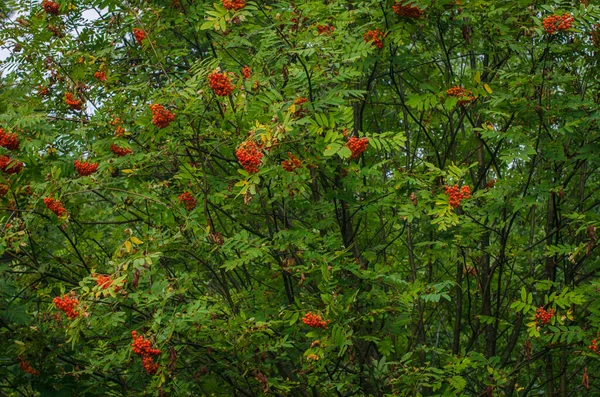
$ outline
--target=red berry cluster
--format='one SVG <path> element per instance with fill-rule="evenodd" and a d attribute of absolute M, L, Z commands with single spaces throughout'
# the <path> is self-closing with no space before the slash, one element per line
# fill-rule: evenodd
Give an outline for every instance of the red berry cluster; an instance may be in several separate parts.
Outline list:
<path fill-rule="evenodd" d="M 591 345 L 587 347 L 597 354 L 600 355 L 600 347 L 598 343 L 598 342 L 600 339 L 600 331 L 597 338 L 592 340 L 591 343 Z"/>
<path fill-rule="evenodd" d="M 560 31 L 563 31 L 571 28 L 574 21 L 574 18 L 568 13 L 566 13 L 561 16 L 556 15 L 552 15 L 544 18 L 543 23 L 544 28 L 547 34 L 552 35 Z"/>
<path fill-rule="evenodd" d="M 158 104 L 149 105 L 153 115 L 152 121 L 155 126 L 159 128 L 165 128 L 169 126 L 171 122 L 173 122 L 175 118 L 175 114 L 165 109 L 162 105 Z"/>
<path fill-rule="evenodd" d="M 282 164 L 283 169 L 288 172 L 294 172 L 296 168 L 301 168 L 302 166 L 302 161 L 300 160 L 294 155 L 288 152 L 288 160 L 283 161 Z"/>
<path fill-rule="evenodd" d="M 226 9 L 230 10 L 232 9 L 237 11 L 245 7 L 246 5 L 245 0 L 222 0 L 223 7 Z"/>
<path fill-rule="evenodd" d="M 253 140 L 248 140 L 241 143 L 236 150 L 236 156 L 238 160 L 244 169 L 249 173 L 257 173 L 260 165 L 263 155 L 258 146 Z"/>
<path fill-rule="evenodd" d="M 161 351 L 157 349 L 153 349 L 151 346 L 151 342 L 143 337 L 142 335 L 138 335 L 136 331 L 132 331 L 133 342 L 132 345 L 132 351 L 136 354 L 140 355 L 142 359 L 142 363 L 147 372 L 153 375 L 157 372 L 159 365 L 154 362 L 153 356 L 157 356 L 161 354 Z"/>
<path fill-rule="evenodd" d="M 100 81 L 106 81 L 107 77 L 106 78 L 106 73 L 103 71 L 97 71 L 94 73 L 94 77 L 98 79 Z"/>
<path fill-rule="evenodd" d="M 125 130 L 121 125 L 121 121 L 120 118 L 114 118 L 109 124 L 115 127 L 115 135 L 118 137 L 120 137 L 124 135 L 126 131 Z"/>
<path fill-rule="evenodd" d="M 0 184 L 0 197 L 5 197 L 9 190 L 9 186 L 5 184 Z"/>
<path fill-rule="evenodd" d="M 48 95 L 49 91 L 49 88 L 44 86 L 38 86 L 37 96 L 44 96 Z"/>
<path fill-rule="evenodd" d="M 53 15 L 58 15 L 59 13 L 59 4 L 53 1 L 49 0 L 44 0 L 41 5 L 46 13 Z"/>
<path fill-rule="evenodd" d="M 379 30 L 380 29 L 376 29 L 374 30 L 370 30 L 366 33 L 363 35 L 364 41 L 368 43 L 370 42 L 378 48 L 381 49 L 383 48 L 383 43 L 384 33 Z"/>
<path fill-rule="evenodd" d="M 326 329 L 329 321 L 323 320 L 323 318 L 319 315 L 311 313 L 313 312 L 308 312 L 303 318 L 302 320 L 304 324 L 310 327 L 317 328 Z"/>
<path fill-rule="evenodd" d="M 403 5 L 400 3 L 395 3 L 392 7 L 394 13 L 395 13 L 399 16 L 403 16 L 409 18 L 418 18 L 422 15 L 423 11 L 418 7 L 414 6 L 410 3 Z"/>
<path fill-rule="evenodd" d="M 196 207 L 197 203 L 197 201 L 190 192 L 185 192 L 178 196 L 180 203 L 183 203 L 184 207 L 187 211 L 191 211 L 192 210 Z"/>
<path fill-rule="evenodd" d="M 0 170 L 5 173 L 8 174 L 16 174 L 20 172 L 23 168 L 23 163 L 19 161 L 13 160 L 10 157 L 3 155 L 1 156 L 0 157 Z"/>
<path fill-rule="evenodd" d="M 75 160 L 74 164 L 77 171 L 80 176 L 87 176 L 92 174 L 96 172 L 98 168 L 99 163 L 83 162 L 78 161 L 80 160 Z"/>
<path fill-rule="evenodd" d="M 76 110 L 81 110 L 82 106 L 82 101 L 79 99 L 76 100 L 71 93 L 66 93 L 65 96 L 65 102 L 71 109 Z"/>
<path fill-rule="evenodd" d="M 129 148 L 127 148 L 119 147 L 119 146 L 115 144 L 111 144 L 110 148 L 111 152 L 112 152 L 119 157 L 122 157 L 127 155 L 133 153 L 133 150 Z"/>
<path fill-rule="evenodd" d="M 457 208 L 460 204 L 462 200 L 470 198 L 471 194 L 470 186 L 466 185 L 459 188 L 458 185 L 449 186 L 445 185 L 445 192 L 449 197 L 449 203 L 453 208 Z"/>
<path fill-rule="evenodd" d="M 228 74 L 224 72 L 223 73 L 215 72 L 208 76 L 209 83 L 211 88 L 217 96 L 227 96 L 232 93 L 234 88 L 230 82 Z"/>
<path fill-rule="evenodd" d="M 17 150 L 19 147 L 20 143 L 17 134 L 13 133 L 7 133 L 4 129 L 0 128 L 0 146 L 12 151 Z"/>
<path fill-rule="evenodd" d="M 60 310 L 64 312 L 69 318 L 73 319 L 78 317 L 79 313 L 74 309 L 79 305 L 79 301 L 75 298 L 71 298 L 68 294 L 65 294 L 63 298 L 59 297 L 55 297 L 53 301 L 56 307 Z"/>
<path fill-rule="evenodd" d="M 332 34 L 335 30 L 335 27 L 329 24 L 322 25 L 318 24 L 320 25 L 317 25 L 317 30 L 319 35 L 323 35 L 324 34 L 328 36 Z"/>
<path fill-rule="evenodd" d="M 36 376 L 39 374 L 39 371 L 35 370 L 28 361 L 26 361 L 21 357 L 19 357 L 20 363 L 20 368 L 25 372 L 31 374 L 31 375 Z"/>
<path fill-rule="evenodd" d="M 135 28 L 134 27 L 133 32 L 135 39 L 139 45 L 142 45 L 144 39 L 146 38 L 146 34 L 144 30 L 138 28 Z"/>
<path fill-rule="evenodd" d="M 294 104 L 296 107 L 294 114 L 297 117 L 301 117 L 305 116 L 308 112 L 308 108 L 307 110 L 303 105 L 303 104 L 308 102 L 308 98 L 303 97 L 299 97 L 294 100 Z"/>
<path fill-rule="evenodd" d="M 367 149 L 368 145 L 368 138 L 365 137 L 361 138 L 354 137 L 350 137 L 347 142 L 346 145 L 352 153 L 351 155 L 351 159 L 357 158 Z"/>
<path fill-rule="evenodd" d="M 600 24 L 595 24 L 597 25 L 594 25 L 590 34 L 592 41 L 594 46 L 599 47 L 600 47 Z"/>
<path fill-rule="evenodd" d="M 445 91 L 448 96 L 459 98 L 458 105 L 463 105 L 471 102 L 475 100 L 475 98 L 472 93 L 472 91 L 469 91 L 459 86 L 454 86 Z"/>
<path fill-rule="evenodd" d="M 96 284 L 102 288 L 103 289 L 108 289 L 112 286 L 113 282 L 112 278 L 108 275 L 97 274 L 93 273 L 92 275 L 96 280 Z M 115 292 L 119 292 L 121 290 L 122 286 L 115 286 L 114 289 Z"/>
<path fill-rule="evenodd" d="M 65 216 L 67 212 L 60 201 L 52 198 L 46 197 L 45 199 L 44 197 L 44 202 L 45 206 L 53 212 L 56 216 L 60 217 Z"/>
<path fill-rule="evenodd" d="M 551 310 L 547 311 L 542 307 L 539 307 L 536 312 L 535 318 L 538 325 L 544 325 L 549 324 L 551 320 L 554 315 L 554 309 L 549 309 Z"/>
<path fill-rule="evenodd" d="M 251 76 L 251 69 L 247 65 L 242 68 L 241 72 L 245 79 L 249 79 Z"/>

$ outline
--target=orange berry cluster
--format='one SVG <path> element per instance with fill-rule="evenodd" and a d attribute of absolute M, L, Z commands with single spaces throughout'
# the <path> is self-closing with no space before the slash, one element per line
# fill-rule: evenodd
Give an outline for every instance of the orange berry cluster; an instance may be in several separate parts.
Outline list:
<path fill-rule="evenodd" d="M 449 197 L 449 202 L 452 207 L 457 208 L 460 204 L 462 200 L 470 198 L 471 194 L 470 186 L 466 185 L 459 188 L 458 185 L 450 186 L 445 185 L 445 192 Z"/>
<path fill-rule="evenodd" d="M 242 68 L 241 72 L 245 79 L 249 79 L 251 76 L 251 69 L 247 65 Z"/>
<path fill-rule="evenodd" d="M 0 170 L 5 173 L 8 174 L 16 174 L 20 172 L 23 168 L 23 163 L 19 161 L 13 160 L 10 157 L 3 155 L 1 156 L 0 157 Z"/>
<path fill-rule="evenodd" d="M 78 317 L 79 313 L 74 309 L 78 306 L 79 302 L 76 298 L 72 298 L 66 293 L 63 298 L 59 297 L 54 298 L 53 302 L 57 308 L 65 313 L 67 317 L 73 319 Z"/>
<path fill-rule="evenodd" d="M 229 10 L 233 9 L 237 11 L 245 7 L 246 5 L 245 0 L 222 0 L 222 3 L 224 8 Z"/>
<path fill-rule="evenodd" d="M 544 18 L 543 23 L 544 28 L 547 34 L 552 35 L 560 31 L 563 31 L 571 28 L 574 21 L 574 18 L 568 13 L 566 13 L 561 16 L 556 15 L 552 15 Z"/>
<path fill-rule="evenodd" d="M 31 375 L 36 376 L 39 374 L 39 371 L 35 370 L 28 361 L 26 361 L 21 357 L 19 357 L 20 363 L 20 368 L 25 372 L 31 374 Z"/>
<path fill-rule="evenodd" d="M 329 24 L 322 25 L 318 24 L 317 27 L 318 34 L 320 35 L 324 34 L 329 36 L 330 35 L 335 31 L 335 27 Z"/>
<path fill-rule="evenodd" d="M 146 38 L 146 34 L 144 30 L 138 28 L 135 28 L 134 27 L 133 32 L 135 39 L 139 45 L 142 45 L 144 39 Z"/>
<path fill-rule="evenodd" d="M 294 104 L 297 108 L 293 114 L 297 117 L 301 117 L 307 114 L 308 113 L 308 109 L 304 108 L 303 104 L 308 102 L 308 99 L 304 97 L 299 97 L 294 100 Z"/>
<path fill-rule="evenodd" d="M 100 81 L 106 81 L 107 77 L 106 78 L 106 73 L 103 71 L 97 71 L 94 73 L 94 77 L 98 79 Z"/>
<path fill-rule="evenodd" d="M 125 130 L 120 124 L 121 124 L 121 122 L 120 118 L 116 118 L 109 123 L 110 124 L 115 127 L 115 135 L 118 137 L 120 137 L 124 135 L 126 131 Z"/>
<path fill-rule="evenodd" d="M 111 144 L 110 148 L 111 152 L 112 152 L 119 157 L 122 157 L 127 155 L 133 153 L 133 150 L 129 148 L 122 148 L 115 144 Z"/>
<path fill-rule="evenodd" d="M 80 160 L 75 160 L 74 164 L 77 171 L 80 176 L 87 176 L 92 174 L 96 172 L 98 168 L 99 163 L 83 162 L 78 161 Z"/>
<path fill-rule="evenodd" d="M 53 1 L 49 0 L 44 0 L 41 5 L 44 9 L 45 12 L 52 15 L 58 15 L 59 13 L 59 4 Z"/>
<path fill-rule="evenodd" d="M 300 160 L 294 155 L 288 152 L 288 160 L 283 161 L 282 164 L 283 169 L 288 172 L 294 172 L 296 168 L 301 168 L 302 166 L 302 161 Z"/>
<path fill-rule="evenodd" d="M 414 6 L 410 3 L 403 5 L 400 3 L 395 3 L 392 7 L 394 13 L 398 15 L 398 16 L 402 16 L 410 18 L 419 18 L 422 14 L 423 11 L 418 7 Z"/>
<path fill-rule="evenodd" d="M 82 101 L 79 99 L 75 100 L 72 94 L 70 93 L 66 93 L 65 96 L 65 102 L 71 109 L 76 110 L 81 110 L 82 106 Z"/>
<path fill-rule="evenodd" d="M 138 335 L 136 331 L 132 331 L 133 342 L 132 345 L 132 351 L 136 354 L 140 355 L 142 359 L 142 363 L 147 372 L 153 375 L 157 372 L 159 365 L 153 361 L 153 356 L 157 356 L 161 354 L 161 351 L 157 349 L 153 349 L 151 346 L 151 342 L 143 337 L 142 335 Z"/>
<path fill-rule="evenodd" d="M 17 134 L 13 133 L 8 133 L 2 128 L 0 128 L 0 146 L 12 151 L 17 150 L 19 147 L 20 143 Z"/>
<path fill-rule="evenodd" d="M 112 286 L 113 282 L 112 278 L 108 275 L 97 274 L 93 273 L 92 275 L 96 280 L 96 284 L 102 288 L 103 289 L 108 289 Z M 122 286 L 115 286 L 114 289 L 115 292 L 119 292 L 121 290 Z"/>
<path fill-rule="evenodd" d="M 312 312 L 308 312 L 303 318 L 302 320 L 304 324 L 310 327 L 317 328 L 326 329 L 329 321 L 325 321 L 320 315 L 314 314 Z"/>
<path fill-rule="evenodd" d="M 174 121 L 175 117 L 175 114 L 165 109 L 162 105 L 158 104 L 149 105 L 153 115 L 152 121 L 155 126 L 159 128 L 165 128 L 170 125 L 170 123 Z"/>
<path fill-rule="evenodd" d="M 253 140 L 243 141 L 236 150 L 236 156 L 239 162 L 245 170 L 249 173 L 257 173 L 260 165 L 263 155 L 258 146 Z"/>
<path fill-rule="evenodd" d="M 587 347 L 597 354 L 600 355 L 600 347 L 598 343 L 598 342 L 600 339 L 600 331 L 597 338 L 592 340 L 591 343 L 591 345 Z"/>
<path fill-rule="evenodd" d="M 5 184 L 0 184 L 0 197 L 5 197 L 9 190 L 9 186 Z"/>
<path fill-rule="evenodd" d="M 53 212 L 56 216 L 60 217 L 65 216 L 67 212 L 60 201 L 52 198 L 46 197 L 45 199 L 44 197 L 44 202 L 45 206 Z"/>
<path fill-rule="evenodd" d="M 364 41 L 368 43 L 370 42 L 378 48 L 381 49 L 383 48 L 383 42 L 384 34 L 378 29 L 374 29 L 376 30 L 370 30 L 366 33 L 363 35 Z"/>
<path fill-rule="evenodd" d="M 549 324 L 549 323 L 554 315 L 554 309 L 549 309 L 551 310 L 547 311 L 542 307 L 539 307 L 536 312 L 535 318 L 538 325 L 544 325 Z"/>
<path fill-rule="evenodd" d="M 192 210 L 196 207 L 197 203 L 197 201 L 190 192 L 185 192 L 178 196 L 180 203 L 183 203 L 184 207 L 187 211 L 191 211 Z"/>
<path fill-rule="evenodd" d="M 459 86 L 454 86 L 445 91 L 448 96 L 459 98 L 458 105 L 463 105 L 471 102 L 476 99 L 475 98 L 472 93 L 472 91 L 469 91 Z"/>
<path fill-rule="evenodd" d="M 210 86 L 216 95 L 221 96 L 227 96 L 232 93 L 234 88 L 231 83 L 228 76 L 225 72 L 221 73 L 215 72 L 208 76 Z"/>
<path fill-rule="evenodd" d="M 351 159 L 357 158 L 367 149 L 368 145 L 368 138 L 365 137 L 361 138 L 354 137 L 350 137 L 347 142 L 346 145 L 352 153 L 351 155 Z"/>

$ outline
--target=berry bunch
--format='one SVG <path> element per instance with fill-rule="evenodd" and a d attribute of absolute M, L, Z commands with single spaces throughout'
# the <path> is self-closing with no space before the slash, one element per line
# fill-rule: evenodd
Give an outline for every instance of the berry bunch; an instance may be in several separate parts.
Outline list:
<path fill-rule="evenodd" d="M 454 208 L 460 206 L 462 200 L 470 198 L 471 194 L 470 186 L 466 185 L 460 188 L 456 185 L 451 186 L 445 185 L 445 192 L 449 197 L 449 204 Z"/>
<path fill-rule="evenodd" d="M 136 354 L 140 355 L 142 359 L 142 363 L 147 372 L 151 374 L 155 374 L 159 367 L 158 363 L 154 362 L 153 356 L 157 356 L 161 354 L 161 351 L 157 349 L 153 349 L 151 346 L 151 342 L 143 337 L 142 335 L 138 335 L 136 331 L 132 331 L 133 342 L 132 345 L 132 351 Z"/>
<path fill-rule="evenodd" d="M 422 15 L 423 11 L 419 8 L 414 6 L 410 3 L 403 5 L 400 3 L 395 3 L 392 7 L 394 13 L 399 16 L 403 16 L 409 18 L 418 18 Z"/>
<path fill-rule="evenodd" d="M 110 288 L 112 286 L 113 282 L 112 278 L 108 275 L 97 274 L 93 273 L 92 275 L 96 280 L 96 284 L 105 290 Z M 115 292 L 119 292 L 121 290 L 122 286 L 115 286 L 114 289 Z"/>
<path fill-rule="evenodd" d="M 536 312 L 535 318 L 538 325 L 544 325 L 549 324 L 551 320 L 554 315 L 554 309 L 549 309 L 551 310 L 547 311 L 542 307 L 539 307 Z"/>
<path fill-rule="evenodd" d="M 245 79 L 249 79 L 251 76 L 251 69 L 247 65 L 242 68 L 241 72 Z"/>
<path fill-rule="evenodd" d="M 306 109 L 303 105 L 303 104 L 308 102 L 308 98 L 303 97 L 299 97 L 294 100 L 294 104 L 296 107 L 296 109 L 294 113 L 294 116 L 298 117 L 302 117 L 306 115 L 308 113 L 308 109 Z"/>
<path fill-rule="evenodd" d="M 46 197 L 45 199 L 44 197 L 44 202 L 45 206 L 53 212 L 56 216 L 61 217 L 66 215 L 67 213 L 66 209 L 65 209 L 60 201 L 52 198 Z"/>
<path fill-rule="evenodd" d="M 144 39 L 146 39 L 146 34 L 144 30 L 138 28 L 134 28 L 133 31 L 133 32 L 135 39 L 139 45 L 142 45 Z"/>
<path fill-rule="evenodd" d="M 192 210 L 196 207 L 197 203 L 197 201 L 190 192 L 185 192 L 178 196 L 180 203 L 183 203 L 184 207 L 187 211 L 191 211 Z"/>
<path fill-rule="evenodd" d="M 111 152 L 112 152 L 119 157 L 122 157 L 133 153 L 133 150 L 129 148 L 124 148 L 119 146 L 115 144 L 111 144 L 110 148 Z"/>
<path fill-rule="evenodd" d="M 115 127 L 115 135 L 118 137 L 120 137 L 124 135 L 126 131 L 125 130 L 121 125 L 121 121 L 120 118 L 114 118 L 109 124 Z"/>
<path fill-rule="evenodd" d="M 236 156 L 239 162 L 245 170 L 249 173 L 257 173 L 261 162 L 263 155 L 258 146 L 253 140 L 248 140 L 241 143 L 236 150 Z"/>
<path fill-rule="evenodd" d="M 74 164 L 77 171 L 80 176 L 88 176 L 96 172 L 98 168 L 99 163 L 83 162 L 78 161 L 80 160 L 75 160 Z"/>
<path fill-rule="evenodd" d="M 100 81 L 106 81 L 107 77 L 106 78 L 106 73 L 103 71 L 97 71 L 94 73 L 94 77 L 98 79 Z"/>
<path fill-rule="evenodd" d="M 600 339 L 600 331 L 597 338 L 592 340 L 591 343 L 591 345 L 587 347 L 597 354 L 600 355 L 600 344 L 598 344 L 598 342 Z"/>
<path fill-rule="evenodd" d="M 302 166 L 302 161 L 300 160 L 294 155 L 288 152 L 288 160 L 286 160 L 281 163 L 284 170 L 288 172 L 294 172 L 296 168 L 301 168 Z"/>
<path fill-rule="evenodd" d="M 310 327 L 317 328 L 326 329 L 329 321 L 323 320 L 323 318 L 319 315 L 311 313 L 313 312 L 308 312 L 303 318 L 302 320 L 304 324 Z"/>
<path fill-rule="evenodd" d="M 65 313 L 67 317 L 73 319 L 78 317 L 79 313 L 74 309 L 79 305 L 79 301 L 75 298 L 71 298 L 68 294 L 65 294 L 63 298 L 59 297 L 55 297 L 53 302 L 57 308 Z"/>
<path fill-rule="evenodd" d="M 381 32 L 378 28 L 374 30 L 369 30 L 368 32 L 363 35 L 364 41 L 368 43 L 370 42 L 378 48 L 381 49 L 383 48 L 383 42 L 384 34 L 385 33 Z"/>
<path fill-rule="evenodd" d="M 9 186 L 5 184 L 0 184 L 0 197 L 5 197 L 9 190 Z"/>
<path fill-rule="evenodd" d="M 19 357 L 20 363 L 20 368 L 25 372 L 31 374 L 31 375 L 36 376 L 39 374 L 39 371 L 35 370 L 28 361 L 26 361 L 21 357 Z"/>
<path fill-rule="evenodd" d="M 79 99 L 76 100 L 71 93 L 66 93 L 65 96 L 65 102 L 71 109 L 76 110 L 81 110 L 82 106 L 82 101 Z"/>
<path fill-rule="evenodd" d="M 37 96 L 44 96 L 48 95 L 49 91 L 49 88 L 44 86 L 38 86 Z"/>
<path fill-rule="evenodd" d="M 237 11 L 245 7 L 246 5 L 245 0 L 222 0 L 223 7 L 226 9 L 230 10 L 232 9 Z"/>
<path fill-rule="evenodd" d="M 543 23 L 544 28 L 547 34 L 552 35 L 556 34 L 557 32 L 566 30 L 572 27 L 574 19 L 569 13 L 566 13 L 561 16 L 555 14 L 544 18 Z"/>
<path fill-rule="evenodd" d="M 12 151 L 17 150 L 19 147 L 20 143 L 17 134 L 13 133 L 8 133 L 2 128 L 0 128 L 0 146 Z"/>
<path fill-rule="evenodd" d="M 51 0 L 43 0 L 42 4 L 41 4 L 45 12 L 52 15 L 58 15 L 59 13 L 59 4 Z"/>
<path fill-rule="evenodd" d="M 354 137 L 350 137 L 347 142 L 346 145 L 352 153 L 351 155 L 351 159 L 357 158 L 367 149 L 368 145 L 368 138 L 365 137 L 361 138 Z"/>
<path fill-rule="evenodd" d="M 152 121 L 155 126 L 159 128 L 165 128 L 169 126 L 171 122 L 173 122 L 175 118 L 175 114 L 165 109 L 162 105 L 158 104 L 149 105 L 153 116 Z"/>
<path fill-rule="evenodd" d="M 19 161 L 12 160 L 10 157 L 2 155 L 1 157 L 0 155 L 0 170 L 5 173 L 8 174 L 16 174 L 20 172 L 23 168 L 23 163 Z"/>
<path fill-rule="evenodd" d="M 458 102 L 458 105 L 463 105 L 471 102 L 475 100 L 475 98 L 472 93 L 472 91 L 469 91 L 459 86 L 453 86 L 446 91 L 446 94 L 451 97 L 461 98 Z"/>
<path fill-rule="evenodd" d="M 318 24 L 317 27 L 318 34 L 320 35 L 324 34 L 328 36 L 332 34 L 335 30 L 335 27 L 329 24 L 322 25 Z"/>
<path fill-rule="evenodd" d="M 230 82 L 228 74 L 224 72 L 222 73 L 214 72 L 208 76 L 209 83 L 211 88 L 217 96 L 227 96 L 232 93 L 234 88 Z"/>

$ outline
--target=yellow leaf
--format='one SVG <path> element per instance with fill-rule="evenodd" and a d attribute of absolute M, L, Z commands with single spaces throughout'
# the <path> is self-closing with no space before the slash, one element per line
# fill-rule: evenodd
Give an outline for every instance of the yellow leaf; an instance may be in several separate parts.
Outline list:
<path fill-rule="evenodd" d="M 128 240 L 126 241 L 125 241 L 124 245 L 127 253 L 130 253 L 132 248 L 132 243 Z"/>
<path fill-rule="evenodd" d="M 142 241 L 136 237 L 132 236 L 130 239 L 134 244 L 139 245 L 143 244 L 143 241 Z"/>
<path fill-rule="evenodd" d="M 491 88 L 488 84 L 484 84 L 484 88 L 489 94 L 493 94 L 491 93 L 493 92 Z"/>
<path fill-rule="evenodd" d="M 128 173 L 132 173 L 135 171 L 132 169 L 123 169 L 122 172 L 128 174 Z"/>
<path fill-rule="evenodd" d="M 475 83 L 476 81 L 479 85 L 481 82 L 481 77 L 480 72 L 477 72 L 475 76 L 474 77 Z"/>

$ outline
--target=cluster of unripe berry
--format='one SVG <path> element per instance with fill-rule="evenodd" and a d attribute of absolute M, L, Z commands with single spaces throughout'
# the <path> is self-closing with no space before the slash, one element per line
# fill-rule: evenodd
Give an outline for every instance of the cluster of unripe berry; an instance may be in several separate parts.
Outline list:
<path fill-rule="evenodd" d="M 330 35 L 335 31 L 335 27 L 334 26 L 329 24 L 322 25 L 318 24 L 317 27 L 318 34 L 320 35 L 324 34 L 329 36 Z"/>
<path fill-rule="evenodd" d="M 323 320 L 323 319 L 320 315 L 312 313 L 313 312 L 308 312 L 303 318 L 302 320 L 304 324 L 308 326 L 313 328 L 317 328 L 326 329 L 329 321 Z"/>
<path fill-rule="evenodd" d="M 351 150 L 351 159 L 357 158 L 367 149 L 368 145 L 368 138 L 364 137 L 360 138 L 354 137 L 350 137 L 345 145 Z"/>
<path fill-rule="evenodd" d="M 10 133 L 6 132 L 3 128 L 0 128 L 0 146 L 12 151 L 16 150 L 20 147 L 20 142 L 16 133 Z"/>
<path fill-rule="evenodd" d="M 554 315 L 554 309 L 549 309 L 551 310 L 547 311 L 542 307 L 539 307 L 536 312 L 535 318 L 538 325 L 544 325 L 549 324 L 551 320 Z"/>
<path fill-rule="evenodd" d="M 122 157 L 127 155 L 133 153 L 133 150 L 129 148 L 124 148 L 119 146 L 115 144 L 111 144 L 110 148 L 111 152 L 112 152 L 119 157 Z"/>
<path fill-rule="evenodd" d="M 232 9 L 237 11 L 245 7 L 246 5 L 245 0 L 222 0 L 222 4 L 224 8 L 230 10 Z"/>
<path fill-rule="evenodd" d="M 301 168 L 302 166 L 302 161 L 300 160 L 294 155 L 288 152 L 288 159 L 283 161 L 281 163 L 284 170 L 288 172 L 294 172 L 296 168 Z"/>
<path fill-rule="evenodd" d="M 20 362 L 20 366 L 21 370 L 34 376 L 35 376 L 39 375 L 39 371 L 35 370 L 28 361 L 25 360 L 21 357 L 19 357 Z"/>
<path fill-rule="evenodd" d="M 23 168 L 24 164 L 20 161 L 14 160 L 7 156 L 3 155 L 1 156 L 0 157 L 0 170 L 5 173 L 8 174 L 16 174 L 20 172 Z"/>
<path fill-rule="evenodd" d="M 466 185 L 459 188 L 458 185 L 449 186 L 445 185 L 445 192 L 449 197 L 449 203 L 452 207 L 456 208 L 460 205 L 462 200 L 470 198 L 471 194 L 470 186 Z"/>
<path fill-rule="evenodd" d="M 43 0 L 42 4 L 41 4 L 45 12 L 52 15 L 58 15 L 59 13 L 59 4 L 56 2 L 49 0 Z"/>
<path fill-rule="evenodd" d="M 377 29 L 368 31 L 363 35 L 364 41 L 368 43 L 370 42 L 378 48 L 381 49 L 383 48 L 383 43 L 384 33 L 382 32 L 377 28 Z"/>
<path fill-rule="evenodd" d="M 472 91 L 469 91 L 459 86 L 454 86 L 448 89 L 447 88 L 446 94 L 449 96 L 459 98 L 458 105 L 463 105 L 471 102 L 476 99 L 475 98 L 472 93 Z"/>
<path fill-rule="evenodd" d="M 419 8 L 409 3 L 405 5 L 401 3 L 395 3 L 392 7 L 394 13 L 398 15 L 398 16 L 402 16 L 410 18 L 419 18 L 422 14 L 423 11 Z"/>
<path fill-rule="evenodd" d="M 139 45 L 142 45 L 144 39 L 146 38 L 146 34 L 144 30 L 138 28 L 135 28 L 134 27 L 133 32 L 135 39 Z"/>
<path fill-rule="evenodd" d="M 574 21 L 574 18 L 568 13 L 566 13 L 561 16 L 556 15 L 552 15 L 544 18 L 543 23 L 544 28 L 547 34 L 552 35 L 560 31 L 563 31 L 571 28 Z"/>
<path fill-rule="evenodd" d="M 66 215 L 67 213 L 66 209 L 65 209 L 60 201 L 52 198 L 46 197 L 45 199 L 44 197 L 44 202 L 45 206 L 53 212 L 56 216 L 61 217 Z"/>
<path fill-rule="evenodd" d="M 161 354 L 161 351 L 157 349 L 153 349 L 149 340 L 145 339 L 142 335 L 138 335 L 136 331 L 132 331 L 132 336 L 133 340 L 132 347 L 132 351 L 136 354 L 140 355 L 142 360 L 142 364 L 146 371 L 152 375 L 156 373 L 160 364 L 154 362 L 153 356 L 157 356 Z"/>
<path fill-rule="evenodd" d="M 76 311 L 76 307 L 79 305 L 79 301 L 75 298 L 71 298 L 68 294 L 65 294 L 63 298 L 59 297 L 54 298 L 53 302 L 57 308 L 65 313 L 67 317 L 72 319 L 77 318 L 80 314 Z"/>
<path fill-rule="evenodd" d="M 209 84 L 214 93 L 219 96 L 227 96 L 232 93 L 234 88 L 230 81 L 227 73 L 214 72 L 208 76 Z"/>
<path fill-rule="evenodd" d="M 241 143 L 236 150 L 236 156 L 239 162 L 245 170 L 249 173 L 257 173 L 260 165 L 263 155 L 258 146 L 253 140 L 248 140 Z"/>
<path fill-rule="evenodd" d="M 77 171 L 80 176 L 88 176 L 96 172 L 98 168 L 99 164 L 98 163 L 84 162 L 86 161 L 80 162 L 79 160 L 75 160 L 74 164 Z"/>
<path fill-rule="evenodd" d="M 183 204 L 185 209 L 189 211 L 193 210 L 196 206 L 197 205 L 197 201 L 190 192 L 185 192 L 178 196 L 179 201 Z"/>
<path fill-rule="evenodd" d="M 71 109 L 76 110 L 81 110 L 82 106 L 82 101 L 79 99 L 75 99 L 71 93 L 67 92 L 65 95 L 65 102 Z"/>
<path fill-rule="evenodd" d="M 157 104 L 151 104 L 150 107 L 153 116 L 152 121 L 155 126 L 159 128 L 165 128 L 171 124 L 175 119 L 175 114 L 165 109 L 163 105 Z"/>

